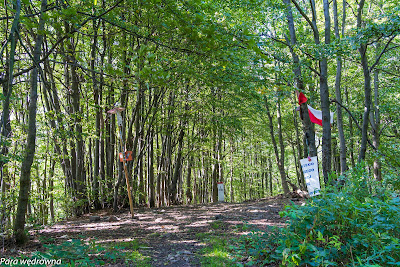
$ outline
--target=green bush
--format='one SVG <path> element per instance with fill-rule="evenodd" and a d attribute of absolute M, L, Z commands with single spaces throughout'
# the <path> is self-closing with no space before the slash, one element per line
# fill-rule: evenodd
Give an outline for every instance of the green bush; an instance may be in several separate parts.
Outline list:
<path fill-rule="evenodd" d="M 317 197 L 310 200 L 303 206 L 292 205 L 285 208 L 280 215 L 288 218 L 288 226 L 284 228 L 276 228 L 266 232 L 255 232 L 242 238 L 240 245 L 236 248 L 241 253 L 251 257 L 257 265 L 277 263 L 287 266 L 400 266 L 400 198 L 396 193 L 376 182 L 370 181 L 362 166 L 348 173 L 346 182 L 340 191 L 335 188 L 330 188 Z"/>

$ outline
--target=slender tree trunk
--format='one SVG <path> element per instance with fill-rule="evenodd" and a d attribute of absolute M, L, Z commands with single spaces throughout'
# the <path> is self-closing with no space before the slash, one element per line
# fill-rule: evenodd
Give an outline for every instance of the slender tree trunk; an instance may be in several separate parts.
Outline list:
<path fill-rule="evenodd" d="M 353 129 L 353 123 L 352 119 L 349 114 L 349 135 L 350 133 L 349 147 L 350 159 L 352 168 L 356 167 L 355 166 L 355 162 L 354 152 L 354 146 Z M 345 90 L 346 102 L 349 107 L 351 105 L 348 92 L 347 87 L 345 87 Z"/>
<path fill-rule="evenodd" d="M 284 193 L 286 196 L 289 192 L 288 184 L 286 178 L 286 174 L 284 168 L 284 164 L 279 154 L 278 149 L 275 138 L 275 134 L 274 133 L 272 117 L 269 109 L 269 105 L 267 101 L 267 98 L 265 98 L 265 106 L 267 111 L 267 115 L 269 120 L 270 134 L 272 141 L 276 159 L 278 167 L 280 174 L 282 185 L 283 191 L 284 189 Z"/>
<path fill-rule="evenodd" d="M 324 180 L 327 185 L 328 181 L 328 175 L 331 169 L 331 137 L 330 114 L 330 102 L 329 98 L 328 77 L 328 63 L 326 55 L 322 54 L 322 58 L 318 60 L 320 73 L 319 71 L 320 95 L 322 115 L 323 136 L 322 145 L 322 165 Z M 317 17 L 315 1 L 314 0 L 310 0 L 312 17 L 311 21 L 298 4 L 293 0 L 292 0 L 296 5 L 296 7 L 304 18 L 306 18 L 313 32 L 314 38 L 314 42 L 318 47 L 320 44 L 320 34 L 317 25 Z M 329 4 L 329 0 L 323 0 L 323 6 L 325 22 L 325 44 L 330 44 L 330 25 Z"/>
<path fill-rule="evenodd" d="M 279 159 L 281 168 L 283 170 L 280 170 L 281 174 L 284 173 L 285 173 L 285 177 L 287 176 L 285 170 L 284 171 L 285 161 L 285 147 L 283 141 L 282 125 L 281 110 L 280 100 L 278 97 L 277 102 L 277 121 L 278 135 L 279 145 L 280 155 Z M 287 184 L 287 182 L 282 180 L 282 184 L 285 191 L 285 185 L 283 184 Z M 285 194 L 287 193 L 289 192 L 285 192 Z"/>
<path fill-rule="evenodd" d="M 294 65 L 293 72 L 295 76 L 296 87 L 301 91 L 304 92 L 305 90 L 303 81 L 301 68 L 300 61 L 298 56 L 293 49 L 293 46 L 297 43 L 293 17 L 290 0 L 283 0 L 287 8 L 287 18 L 289 30 L 290 38 L 290 49 Z M 302 119 L 303 127 L 304 134 L 307 141 L 306 144 L 308 147 L 308 154 L 311 156 L 317 156 L 317 150 L 315 142 L 314 124 L 311 122 L 308 111 L 307 103 L 301 103 L 300 106 L 300 114 Z"/>
<path fill-rule="evenodd" d="M 374 110 L 373 115 L 371 121 L 373 124 L 373 144 L 378 150 L 379 152 L 380 140 L 380 131 L 381 129 L 380 124 L 380 120 L 379 97 L 379 70 L 375 68 L 374 75 Z M 381 181 L 382 180 L 380 155 L 378 155 L 375 159 L 373 164 L 374 168 L 374 178 L 379 181 Z M 376 57 L 380 56 L 379 55 L 380 45 L 381 44 L 377 43 L 376 50 Z"/>
<path fill-rule="evenodd" d="M 367 43 L 361 43 L 358 49 L 361 59 L 361 65 L 363 70 L 364 80 L 364 93 L 365 99 L 364 104 L 364 108 L 362 128 L 362 138 L 360 146 L 360 150 L 358 158 L 358 162 L 365 160 L 366 153 L 367 147 L 368 129 L 369 121 L 369 115 L 371 107 L 371 81 L 370 72 L 368 64 L 367 49 Z M 360 0 L 358 7 L 357 20 L 357 29 L 361 30 L 362 26 L 362 13 L 365 2 L 365 0 Z"/>
<path fill-rule="evenodd" d="M 301 141 L 298 128 L 298 124 L 297 117 L 298 115 L 296 111 L 294 111 L 293 118 L 295 130 L 296 138 L 297 155 L 298 159 L 296 162 L 296 169 L 298 170 L 299 184 L 299 185 L 302 190 L 306 190 L 305 179 L 304 181 L 304 176 L 303 172 L 301 168 L 300 159 L 302 159 L 302 149 L 300 139 Z"/>
<path fill-rule="evenodd" d="M 105 58 L 108 47 L 104 19 L 102 22 L 102 27 L 103 39 L 102 37 L 103 45 L 103 50 L 100 54 L 100 65 L 101 71 L 100 69 L 99 99 L 98 103 L 99 107 L 100 127 L 100 133 L 99 137 L 100 141 L 100 155 L 99 153 L 100 161 L 100 166 L 99 175 L 100 179 L 99 188 L 99 201 L 101 201 L 101 208 L 105 209 L 105 199 L 108 199 L 109 193 L 107 189 L 106 168 L 106 148 L 105 139 L 106 141 L 105 133 L 106 131 L 105 126 L 104 111 L 102 107 L 103 101 L 104 78 Z M 105 1 L 101 2 L 104 9 L 105 4 Z"/>
<path fill-rule="evenodd" d="M 85 161 L 84 155 L 85 155 L 84 147 L 83 134 L 83 128 L 81 122 L 81 112 L 80 101 L 79 78 L 77 72 L 77 62 L 74 56 L 72 56 L 71 75 L 71 86 L 72 94 L 73 110 L 75 118 L 75 122 L 76 140 L 75 149 L 76 171 L 75 176 L 77 199 L 80 203 L 76 206 L 75 211 L 75 215 L 81 215 L 86 211 L 88 206 L 86 194 L 86 174 L 84 165 Z M 69 49 L 72 53 L 72 44 Z"/>
<path fill-rule="evenodd" d="M 163 202 L 163 176 L 164 175 L 163 171 L 163 167 L 165 150 L 163 139 L 161 136 L 161 134 L 157 134 L 157 151 L 160 151 L 160 140 L 161 142 L 161 152 L 157 157 L 158 174 L 157 177 L 157 195 L 158 195 L 157 199 L 158 207 L 162 206 Z"/>
<path fill-rule="evenodd" d="M 322 166 L 325 185 L 329 183 L 328 179 L 331 169 L 331 159 L 332 155 L 331 150 L 331 135 L 330 112 L 330 104 L 328 82 L 328 61 L 325 55 L 320 62 L 320 97 L 321 101 L 322 121 L 323 130 L 322 145 Z M 325 44 L 330 44 L 330 32 L 331 28 L 329 10 L 329 0 L 323 0 L 324 9 L 325 25 Z"/>
<path fill-rule="evenodd" d="M 230 153 L 230 194 L 232 204 L 234 201 L 234 195 L 233 178 L 233 173 L 234 165 L 233 167 L 234 161 L 233 162 L 234 146 L 234 142 L 231 138 L 230 143 L 230 148 L 231 146 Z"/>
<path fill-rule="evenodd" d="M 36 146 L 36 123 L 37 101 L 38 74 L 39 70 L 38 61 L 39 63 L 41 52 L 41 47 L 43 39 L 44 23 L 45 25 L 44 16 L 44 11 L 47 5 L 47 0 L 41 0 L 41 13 L 39 21 L 38 31 L 36 36 L 35 45 L 33 53 L 33 61 L 34 67 L 31 72 L 30 87 L 29 117 L 28 124 L 28 133 L 26 147 L 24 152 L 24 156 L 21 168 L 20 187 L 17 210 L 14 227 L 14 235 L 18 244 L 22 244 L 26 242 L 27 238 L 24 230 L 25 226 L 25 214 L 26 214 L 29 197 L 30 185 L 31 167 L 34 158 Z"/>
<path fill-rule="evenodd" d="M 184 133 L 185 129 L 181 129 L 180 132 L 178 139 L 178 149 L 177 154 L 174 171 L 173 174 L 169 188 L 169 196 L 171 204 L 178 204 L 179 202 L 177 191 L 177 183 L 179 179 L 181 173 L 182 161 L 182 153 L 183 143 Z"/>
<path fill-rule="evenodd" d="M 340 147 L 340 174 L 344 174 L 347 169 L 347 165 L 346 156 L 347 155 L 346 148 L 346 143 L 344 134 L 342 110 L 341 106 L 337 103 L 337 122 L 338 132 Z M 342 103 L 341 92 L 341 87 L 342 65 L 342 60 L 341 56 L 337 56 L 336 61 L 337 65 L 336 69 L 335 90 L 335 97 L 338 102 Z M 334 0 L 333 2 L 334 22 L 335 36 L 337 40 L 340 40 L 337 9 L 337 0 Z M 346 10 L 346 5 L 344 0 L 343 3 L 343 10 L 342 31 L 342 35 L 344 35 L 345 24 Z"/>
<path fill-rule="evenodd" d="M 45 102 L 46 108 L 49 111 L 54 111 L 56 116 L 56 120 L 50 118 L 50 124 L 54 132 L 58 129 L 61 145 L 59 145 L 57 140 L 54 136 L 54 142 L 55 150 L 59 155 L 60 164 L 64 173 L 65 179 L 65 186 L 68 188 L 73 189 L 73 177 L 71 163 L 67 147 L 67 137 L 65 133 L 64 121 L 62 117 L 61 106 L 60 106 L 58 94 L 56 88 L 52 70 L 49 64 L 49 61 L 44 61 L 44 67 L 46 72 L 44 77 L 45 79 L 43 82 L 47 85 L 43 87 L 45 89 L 42 95 Z M 49 75 L 50 83 L 47 82 L 47 74 Z"/>
<path fill-rule="evenodd" d="M 273 188 L 272 173 L 272 162 L 270 156 L 268 159 L 268 165 L 269 179 L 270 177 L 269 182 L 270 192 L 270 196 L 273 196 Z"/>
<path fill-rule="evenodd" d="M 97 79 L 95 71 L 95 60 L 98 42 L 97 41 L 97 36 L 99 23 L 93 19 L 93 42 L 91 48 L 91 59 L 90 63 L 92 79 L 94 100 L 96 110 L 95 127 L 96 137 L 95 135 L 94 144 L 95 148 L 94 155 L 94 168 L 92 188 L 93 192 L 93 199 L 94 209 L 97 210 L 101 208 L 99 198 L 99 187 L 100 165 L 100 105 L 100 97 L 99 86 L 97 82 Z"/>
<path fill-rule="evenodd" d="M 12 94 L 13 84 L 13 72 L 14 68 L 16 47 L 18 38 L 19 30 L 20 18 L 21 4 L 20 0 L 17 0 L 15 6 L 16 11 L 9 38 L 10 40 L 10 52 L 9 57 L 7 60 L 8 67 L 6 70 L 6 77 L 4 80 L 0 80 L 3 85 L 3 94 L 5 98 L 3 102 L 3 107 L 1 121 L 1 130 L 0 143 L 1 155 L 6 158 L 8 151 L 8 147 L 6 139 L 10 137 L 11 133 L 10 114 L 9 105 L 10 107 L 10 99 Z M 6 161 L 2 158 L 0 161 L 0 170 L 6 162 Z"/>
<path fill-rule="evenodd" d="M 54 201 L 54 181 L 55 165 L 56 161 L 55 160 L 51 160 L 50 165 L 49 182 L 49 195 L 50 199 L 49 200 L 50 214 L 51 222 L 55 222 L 55 218 Z"/>
<path fill-rule="evenodd" d="M 106 176 L 108 180 L 108 191 L 112 193 L 113 187 L 114 174 L 115 166 L 115 146 L 116 142 L 115 133 L 116 131 L 115 126 L 115 116 L 111 116 L 109 115 L 107 120 L 108 122 L 106 126 L 106 166 Z M 112 107 L 115 104 L 113 83 L 112 81 L 108 91 L 107 104 L 108 107 Z M 110 46 L 108 52 L 108 64 L 111 65 L 113 56 L 112 51 L 112 46 Z M 113 209 L 116 210 L 116 206 L 113 205 Z M 117 182 L 120 180 L 117 176 Z"/>
<path fill-rule="evenodd" d="M 153 166 L 154 158 L 154 144 L 153 140 L 154 135 L 154 131 L 155 130 L 151 129 L 151 132 L 148 138 L 149 138 L 148 145 L 148 177 L 149 197 L 149 207 L 151 208 L 155 207 L 155 192 L 154 173 L 154 164 Z"/>
<path fill-rule="evenodd" d="M 116 159 L 118 166 L 118 174 L 116 182 L 114 186 L 113 201 L 113 210 L 116 211 L 118 210 L 118 204 L 119 188 L 124 178 L 124 168 L 123 163 Z M 129 70 L 130 60 L 128 54 L 127 43 L 127 39 L 126 32 L 123 32 L 122 41 L 123 53 L 122 51 L 123 71 L 126 76 L 130 74 L 130 68 Z M 126 107 L 128 100 L 128 86 L 127 79 L 123 79 L 122 86 L 121 98 L 121 103 L 120 103 L 122 107 Z M 126 133 L 125 131 L 126 127 L 126 122 L 124 119 L 122 128 L 124 129 L 122 132 L 122 138 L 124 141 L 126 137 Z M 117 152 L 124 152 L 119 150 L 117 145 Z M 135 151 L 133 151 L 133 157 L 135 157 Z M 132 194 L 129 191 L 128 194 Z"/>
<path fill-rule="evenodd" d="M 217 185 L 218 179 L 218 147 L 217 149 L 218 143 L 216 133 L 216 129 L 214 129 L 213 132 L 213 159 L 214 163 L 212 165 L 212 177 L 211 181 L 212 185 L 212 202 L 214 202 L 214 203 L 218 201 L 218 189 Z"/>
<path fill-rule="evenodd" d="M 192 179 L 192 167 L 194 159 L 193 155 L 190 155 L 189 157 L 187 169 L 186 184 L 186 203 L 189 204 L 192 202 L 193 198 Z"/>

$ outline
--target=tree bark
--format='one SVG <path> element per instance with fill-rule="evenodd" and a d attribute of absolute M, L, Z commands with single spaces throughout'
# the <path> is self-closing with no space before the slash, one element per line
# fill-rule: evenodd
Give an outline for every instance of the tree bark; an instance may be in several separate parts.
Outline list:
<path fill-rule="evenodd" d="M 283 0 L 286 6 L 287 10 L 287 19 L 289 31 L 290 39 L 290 45 L 289 47 L 291 52 L 292 58 L 294 65 L 293 72 L 295 76 L 295 80 L 296 86 L 300 92 L 304 92 L 305 90 L 302 76 L 302 72 L 300 63 L 298 55 L 295 52 L 293 48 L 297 43 L 296 34 L 294 25 L 294 21 L 292 12 L 290 0 Z M 314 125 L 311 121 L 309 116 L 307 104 L 303 102 L 300 106 L 300 114 L 302 119 L 303 127 L 303 131 L 305 135 L 307 142 L 306 142 L 308 149 L 308 154 L 311 156 L 317 156 L 317 150 L 315 142 L 315 138 Z"/>
<path fill-rule="evenodd" d="M 79 79 L 77 71 L 77 62 L 73 53 L 71 56 L 71 60 L 73 63 L 71 66 L 71 87 L 72 95 L 73 113 L 75 117 L 75 133 L 76 137 L 75 150 L 75 174 L 76 194 L 78 203 L 75 208 L 75 214 L 79 216 L 83 214 L 87 210 L 88 204 L 86 194 L 86 174 L 84 166 L 85 161 L 84 157 L 85 153 L 84 150 L 83 131 L 81 115 L 82 114 L 80 104 L 80 100 Z M 70 42 L 69 49 L 72 54 L 74 49 Z"/>
<path fill-rule="evenodd" d="M 289 192 L 288 184 L 286 178 L 286 173 L 284 167 L 284 163 L 281 158 L 279 154 L 278 149 L 275 138 L 275 134 L 274 133 L 272 117 L 269 109 L 269 105 L 267 101 L 267 97 L 264 98 L 265 102 L 265 106 L 267 111 L 267 114 L 269 121 L 270 134 L 272 141 L 276 159 L 278 167 L 280 174 L 282 186 L 282 187 L 286 196 Z"/>
<path fill-rule="evenodd" d="M 350 160 L 352 168 L 356 167 L 355 166 L 354 151 L 353 130 L 353 122 L 351 117 L 349 113 L 349 133 L 350 135 L 349 146 Z M 348 91 L 346 86 L 345 89 L 345 93 L 347 105 L 349 106 L 351 105 Z"/>
<path fill-rule="evenodd" d="M 43 39 L 44 23 L 45 25 L 44 14 L 47 4 L 47 0 L 41 0 L 41 14 L 39 20 L 38 32 L 37 32 L 33 54 L 33 61 L 34 67 L 31 72 L 30 83 L 30 97 L 29 108 L 28 131 L 27 141 L 21 168 L 20 186 L 17 209 L 14 226 L 14 234 L 17 244 L 24 244 L 27 240 L 25 232 L 25 216 L 29 199 L 29 195 L 31 180 L 30 178 L 31 174 L 31 167 L 34 158 L 36 146 L 36 124 L 37 102 L 37 93 L 38 81 L 39 63 L 41 52 L 41 47 Z"/>
<path fill-rule="evenodd" d="M 346 156 L 347 154 L 346 147 L 346 143 L 344 134 L 343 123 L 342 109 L 339 104 L 336 104 L 337 110 L 337 122 L 338 132 L 340 147 L 340 173 L 342 176 L 347 169 L 347 160 Z M 336 61 L 337 65 L 336 69 L 335 88 L 335 96 L 338 101 L 342 104 L 341 91 L 341 87 L 342 65 L 342 60 L 341 56 L 337 56 Z M 340 40 L 339 28 L 338 23 L 337 4 L 337 0 L 334 0 L 333 2 L 334 22 L 335 36 L 337 40 Z M 346 5 L 344 0 L 343 3 L 343 10 L 342 31 L 342 35 L 344 35 L 345 23 L 346 9 Z"/>
<path fill-rule="evenodd" d="M 171 182 L 169 188 L 169 195 L 170 203 L 173 204 L 178 204 L 179 202 L 177 191 L 177 183 L 179 179 L 181 173 L 182 161 L 182 155 L 183 141 L 185 130 L 186 129 L 182 128 L 179 135 L 178 140 L 178 148 L 173 175 L 171 179 Z"/>
<path fill-rule="evenodd" d="M 322 117 L 323 134 L 322 149 L 322 165 L 324 180 L 327 185 L 328 181 L 328 175 L 331 169 L 331 136 L 330 113 L 329 107 L 330 107 L 328 80 L 327 57 L 323 52 L 321 58 L 318 59 L 319 67 L 320 72 L 318 73 L 319 77 L 320 87 L 320 94 Z M 314 42 L 316 45 L 320 45 L 320 35 L 319 31 L 317 27 L 317 17 L 315 1 L 314 0 L 310 0 L 312 15 L 312 20 L 310 20 L 300 7 L 296 0 L 292 0 L 298 10 L 301 14 L 306 20 L 309 24 L 313 32 L 314 38 Z M 329 4 L 329 0 L 323 0 L 323 6 L 325 22 L 325 44 L 330 44 L 330 25 Z"/>
<path fill-rule="evenodd" d="M 113 210 L 116 211 L 118 210 L 118 204 L 119 188 L 124 178 L 124 168 L 123 163 L 116 159 L 118 166 L 118 175 L 114 186 L 113 201 Z M 129 63 L 130 65 L 130 60 L 127 53 L 127 38 L 125 30 L 122 36 L 122 42 L 121 46 L 123 47 L 122 57 L 123 65 L 123 69 L 124 75 L 130 75 Z M 123 79 L 122 83 L 121 102 L 121 107 L 126 107 L 128 96 L 128 86 L 127 79 Z M 125 140 L 126 134 L 125 130 L 126 122 L 124 119 L 122 128 L 124 129 L 122 132 L 122 139 Z M 133 157 L 135 157 L 135 151 L 133 151 Z M 117 152 L 123 152 L 118 149 Z M 132 194 L 129 191 L 128 194 Z M 112 103 L 113 105 L 116 103 Z"/>
<path fill-rule="evenodd" d="M 148 145 L 148 182 L 149 200 L 148 198 L 149 203 L 149 207 L 151 208 L 155 207 L 155 193 L 154 172 L 154 163 L 153 165 L 154 159 L 154 144 L 153 140 L 154 134 L 154 130 L 152 129 L 151 128 L 151 132 L 148 138 L 149 138 Z"/>
<path fill-rule="evenodd" d="M 233 140 L 234 139 L 230 139 L 230 148 L 231 146 L 230 153 L 230 196 L 232 204 L 234 201 L 233 176 L 233 170 L 234 168 L 233 163 L 234 165 L 233 157 L 235 146 L 234 146 L 235 144 Z"/>
<path fill-rule="evenodd" d="M 331 159 L 332 155 L 331 150 L 331 135 L 330 112 L 330 101 L 329 97 L 328 76 L 328 61 L 326 56 L 323 56 L 320 62 L 320 97 L 321 101 L 322 121 L 323 130 L 322 145 L 322 166 L 325 185 L 329 183 L 328 179 L 331 169 Z M 323 0 L 324 9 L 325 25 L 325 44 L 330 44 L 330 27 L 331 29 L 329 10 L 329 0 Z"/>
<path fill-rule="evenodd" d="M 298 115 L 296 111 L 294 111 L 293 115 L 294 127 L 295 127 L 296 141 L 295 139 L 297 150 L 297 155 L 298 159 L 296 162 L 296 169 L 298 170 L 299 182 L 299 186 L 300 186 L 302 190 L 306 190 L 306 187 L 304 178 L 304 174 L 301 168 L 300 159 L 302 159 L 302 150 L 299 132 L 298 127 L 298 121 L 297 117 Z"/>
<path fill-rule="evenodd" d="M 374 106 L 373 115 L 371 121 L 373 124 L 373 144 L 378 150 L 379 152 L 380 140 L 380 136 L 381 126 L 380 120 L 379 97 L 379 70 L 375 68 L 374 73 Z M 379 155 L 375 157 L 374 164 L 373 163 L 374 169 L 374 178 L 379 181 L 381 181 L 382 180 L 380 156 Z M 380 44 L 378 43 L 377 42 L 376 51 L 376 57 L 380 56 L 379 55 Z"/>
<path fill-rule="evenodd" d="M 20 18 L 21 4 L 20 0 L 17 0 L 15 7 L 16 11 L 13 22 L 9 37 L 10 41 L 10 52 L 9 56 L 7 60 L 8 67 L 6 70 L 6 78 L 0 82 L 3 84 L 3 94 L 5 98 L 3 102 L 3 108 L 1 120 L 1 130 L 0 143 L 1 155 L 6 157 L 8 153 L 7 137 L 8 139 L 11 135 L 10 112 L 9 108 L 10 104 L 10 99 L 12 94 L 13 84 L 13 72 L 14 68 L 16 47 L 18 38 L 19 30 Z M 4 160 L 0 160 L 0 170 L 7 161 Z"/>
<path fill-rule="evenodd" d="M 361 65 L 363 70 L 364 80 L 364 97 L 365 95 L 364 104 L 364 108 L 362 128 L 362 138 L 360 146 L 360 151 L 358 157 L 358 162 L 364 161 L 365 159 L 367 147 L 368 130 L 369 120 L 369 116 L 371 105 L 371 81 L 370 72 L 368 64 L 367 49 L 367 43 L 361 43 L 358 49 L 361 59 Z M 362 27 L 362 13 L 365 2 L 365 0 L 360 0 L 358 7 L 357 18 L 357 28 L 359 31 Z"/>
<path fill-rule="evenodd" d="M 93 90 L 94 101 L 96 113 L 95 122 L 95 131 L 96 135 L 94 141 L 94 168 L 92 188 L 93 192 L 93 201 L 94 209 L 97 210 L 101 208 L 99 198 L 99 187 L 100 165 L 100 105 L 100 96 L 99 87 L 96 76 L 95 69 L 95 60 L 98 42 L 97 41 L 98 28 L 99 24 L 93 19 L 93 41 L 91 47 L 91 55 L 90 66 L 92 78 Z"/>
<path fill-rule="evenodd" d="M 268 159 L 268 166 L 269 180 L 270 196 L 273 196 L 273 188 L 272 173 L 272 162 L 270 156 Z"/>

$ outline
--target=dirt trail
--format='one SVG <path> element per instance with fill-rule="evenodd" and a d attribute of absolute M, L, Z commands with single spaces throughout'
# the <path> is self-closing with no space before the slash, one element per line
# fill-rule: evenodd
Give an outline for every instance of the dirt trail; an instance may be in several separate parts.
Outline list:
<path fill-rule="evenodd" d="M 61 222 L 36 232 L 34 237 L 45 237 L 53 239 L 58 243 L 76 238 L 96 239 L 96 243 L 107 245 L 136 240 L 142 245 L 139 249 L 140 253 L 151 257 L 151 266 L 200 266 L 198 251 L 206 245 L 198 238 L 203 233 L 222 233 L 228 238 L 246 233 L 245 227 L 238 227 L 245 222 L 260 229 L 266 230 L 268 226 L 284 226 L 284 220 L 277 214 L 291 201 L 298 204 L 299 199 L 289 199 L 271 198 L 256 201 L 241 203 L 223 203 L 187 206 L 177 206 L 153 209 L 135 209 L 135 219 L 131 219 L 129 213 L 124 213 L 113 216 L 104 211 L 72 220 Z M 41 244 L 33 241 L 30 245 L 20 251 L 9 249 L 13 254 L 36 250 L 41 250 Z M 89 219 L 100 219 L 98 222 Z M 107 265 L 111 266 L 125 266 L 123 265 Z M 99 217 L 89 217 L 95 215 Z"/>

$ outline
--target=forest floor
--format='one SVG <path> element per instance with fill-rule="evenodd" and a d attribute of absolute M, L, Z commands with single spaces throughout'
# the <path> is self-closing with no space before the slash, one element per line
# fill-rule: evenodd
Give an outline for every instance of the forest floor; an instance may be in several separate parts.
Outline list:
<path fill-rule="evenodd" d="M 300 204 L 304 200 L 299 198 L 290 198 L 274 197 L 260 200 L 241 203 L 220 203 L 200 205 L 191 205 L 149 209 L 150 208 L 135 209 L 135 218 L 132 219 L 129 212 L 115 214 L 105 211 L 101 211 L 65 221 L 31 232 L 31 241 L 24 247 L 16 247 L 12 244 L 7 245 L 2 257 L 17 257 L 30 255 L 33 251 L 45 251 L 45 244 L 59 244 L 76 239 L 89 243 L 94 240 L 96 245 L 113 249 L 124 249 L 136 255 L 132 261 L 132 266 L 191 266 L 212 265 L 204 261 L 207 250 L 211 246 L 210 241 L 213 237 L 228 242 L 233 239 L 247 233 L 252 229 L 268 230 L 268 227 L 273 226 L 284 227 L 286 221 L 278 215 L 287 203 Z M 126 261 L 118 260 L 118 255 L 114 261 L 105 260 L 106 266 L 127 266 Z M 142 264 L 138 264 L 138 254 L 141 258 Z"/>

